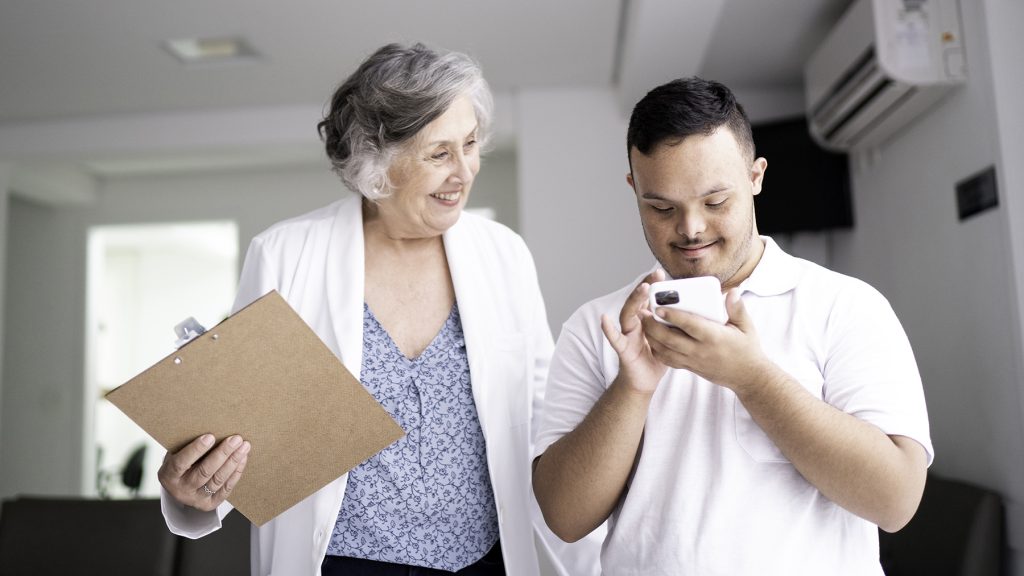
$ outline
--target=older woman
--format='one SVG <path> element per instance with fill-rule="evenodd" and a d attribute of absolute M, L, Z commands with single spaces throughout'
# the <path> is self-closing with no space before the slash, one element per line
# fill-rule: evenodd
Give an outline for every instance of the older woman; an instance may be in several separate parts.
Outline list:
<path fill-rule="evenodd" d="M 334 92 L 329 113 L 319 126 L 333 167 L 347 187 L 360 194 L 275 225 L 252 240 L 243 270 L 235 310 L 276 288 L 405 430 L 406 436 L 254 532 L 253 574 L 497 574 L 530 575 L 538 573 L 528 466 L 531 420 L 540 398 L 553 345 L 531 255 L 521 239 L 505 227 L 463 212 L 478 169 L 492 109 L 490 92 L 476 65 L 463 54 L 436 52 L 422 46 L 387 45 L 372 55 Z M 167 458 L 160 472 L 164 515 L 173 533 L 198 537 L 217 529 L 231 506 L 224 501 L 244 472 L 250 444 L 235 435 L 217 444 L 206 434 Z"/>

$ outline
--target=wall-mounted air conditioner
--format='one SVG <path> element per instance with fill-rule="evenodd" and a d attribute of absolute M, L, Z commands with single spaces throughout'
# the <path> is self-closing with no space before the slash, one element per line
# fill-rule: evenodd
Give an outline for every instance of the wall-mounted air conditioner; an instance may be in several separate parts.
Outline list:
<path fill-rule="evenodd" d="M 825 147 L 837 150 L 861 149 L 881 143 L 939 99 L 950 87 L 965 81 L 966 73 L 959 0 L 856 0 L 810 58 L 805 68 L 805 92 L 809 125 L 813 137 Z"/>

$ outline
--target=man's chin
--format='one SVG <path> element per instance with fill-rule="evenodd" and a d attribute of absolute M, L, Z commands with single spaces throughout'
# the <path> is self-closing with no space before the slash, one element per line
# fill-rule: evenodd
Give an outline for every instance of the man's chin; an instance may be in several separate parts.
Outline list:
<path fill-rule="evenodd" d="M 662 267 L 671 278 L 676 279 L 688 278 L 704 276 L 714 276 L 716 275 L 705 267 L 701 266 L 682 265 L 675 263 L 666 266 L 662 260 Z"/>

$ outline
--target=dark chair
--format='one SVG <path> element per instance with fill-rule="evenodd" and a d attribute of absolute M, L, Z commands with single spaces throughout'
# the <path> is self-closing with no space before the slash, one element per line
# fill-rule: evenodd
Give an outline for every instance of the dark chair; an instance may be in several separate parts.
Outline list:
<path fill-rule="evenodd" d="M 91 499 L 23 497 L 4 501 L 0 515 L 0 576 L 61 576 L 72 574 L 79 576 L 173 576 L 176 537 L 168 531 L 161 514 L 159 501 L 154 499 L 130 500 L 95 500 Z"/>
<path fill-rule="evenodd" d="M 1003 561 L 1002 555 L 1005 544 L 1003 511 L 1000 498 L 996 493 L 964 482 L 948 479 L 929 473 L 920 507 L 911 522 L 899 532 L 892 534 L 880 531 L 880 559 L 886 576 L 999 576 Z"/>
<path fill-rule="evenodd" d="M 176 576 L 250 576 L 250 522 L 239 512 L 233 511 L 224 518 L 222 529 L 198 539 L 179 538 Z"/>
<path fill-rule="evenodd" d="M 127 488 L 133 498 L 137 497 L 139 491 L 143 480 L 145 458 L 147 446 L 144 442 L 136 448 L 130 455 L 121 471 L 122 484 Z"/>

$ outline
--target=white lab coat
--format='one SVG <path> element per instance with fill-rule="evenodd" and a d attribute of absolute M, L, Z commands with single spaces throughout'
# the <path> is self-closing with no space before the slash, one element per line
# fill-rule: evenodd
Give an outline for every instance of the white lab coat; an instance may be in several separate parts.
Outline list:
<path fill-rule="evenodd" d="M 507 573 L 513 576 L 539 575 L 534 527 L 558 554 L 565 554 L 566 544 L 554 541 L 539 519 L 531 488 L 532 423 L 537 420 L 553 344 L 531 254 L 520 237 L 500 224 L 466 213 L 442 236 L 465 335 L 474 398 L 487 447 L 487 458 L 498 514 L 502 549 Z M 234 307 L 236 311 L 272 289 L 277 290 L 354 375 L 361 374 L 364 285 L 364 250 L 361 197 L 353 196 L 302 216 L 276 224 L 252 240 L 245 262 Z M 345 474 L 253 532 L 252 561 L 253 575 L 317 575 L 342 503 L 347 479 Z M 216 512 L 203 512 L 182 506 L 164 493 L 161 506 L 171 532 L 194 539 L 216 530 L 232 507 L 225 502 Z M 583 565 L 596 563 L 597 549 L 592 545 L 573 553 L 585 555 Z M 572 558 L 560 572 L 579 564 L 580 558 Z"/>

